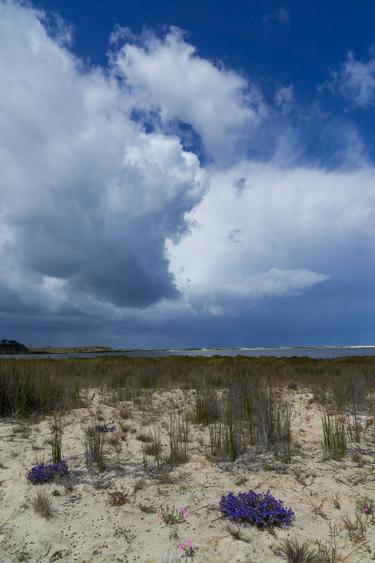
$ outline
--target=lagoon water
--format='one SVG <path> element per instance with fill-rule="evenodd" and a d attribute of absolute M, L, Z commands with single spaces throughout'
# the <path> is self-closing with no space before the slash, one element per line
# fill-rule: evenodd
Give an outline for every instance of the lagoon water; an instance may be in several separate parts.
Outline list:
<path fill-rule="evenodd" d="M 49 353 L 39 354 L 1 355 L 0 359 L 12 358 L 17 359 L 56 359 L 79 358 L 89 358 L 115 356 L 136 357 L 154 357 L 181 356 L 192 356 L 211 357 L 216 355 L 233 357 L 239 355 L 243 356 L 258 357 L 264 356 L 269 357 L 306 357 L 318 359 L 326 359 L 353 356 L 375 356 L 375 346 L 313 346 L 309 347 L 305 346 L 295 347 L 254 347 L 232 348 L 213 348 L 181 349 L 137 349 L 106 352 L 47 354 Z"/>

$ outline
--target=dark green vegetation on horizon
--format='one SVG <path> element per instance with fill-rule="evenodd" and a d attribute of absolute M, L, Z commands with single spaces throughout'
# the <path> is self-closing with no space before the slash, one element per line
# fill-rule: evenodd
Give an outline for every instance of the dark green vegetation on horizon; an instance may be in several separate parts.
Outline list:
<path fill-rule="evenodd" d="M 187 356 L 156 358 L 133 358 L 109 356 L 89 359 L 47 359 L 39 360 L 1 359 L 0 364 L 0 416 L 29 416 L 33 414 L 48 414 L 80 405 L 81 390 L 98 387 L 110 390 L 117 395 L 134 397 L 144 389 L 169 389 L 174 388 L 204 390 L 233 389 L 238 382 L 247 386 L 259 383 L 269 388 L 280 388 L 295 387 L 312 391 L 321 403 L 333 403 L 342 410 L 348 404 L 362 405 L 375 395 L 375 357 L 354 357 L 326 360 L 318 360 L 306 358 L 232 357 L 215 356 L 208 358 Z"/>
<path fill-rule="evenodd" d="M 28 352 L 29 351 L 27 347 L 21 343 L 17 341 L 13 340 L 3 339 L 1 340 L 0 341 L 0 355 L 2 354 L 6 355 L 7 354 L 23 354 Z"/>

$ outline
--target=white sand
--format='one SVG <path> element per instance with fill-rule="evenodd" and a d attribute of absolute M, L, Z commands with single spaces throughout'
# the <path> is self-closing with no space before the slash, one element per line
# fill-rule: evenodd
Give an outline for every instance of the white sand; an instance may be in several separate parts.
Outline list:
<path fill-rule="evenodd" d="M 322 436 L 320 410 L 316 404 L 309 405 L 309 395 L 290 391 L 294 410 L 293 434 L 301 449 L 289 467 L 274 461 L 269 454 L 248 454 L 235 463 L 215 463 L 210 460 L 208 429 L 192 425 L 189 462 L 174 469 L 171 473 L 174 483 L 160 482 L 152 475 L 153 458 L 149 457 L 149 468 L 145 470 L 142 461 L 141 442 L 135 438 L 143 431 L 146 435 L 154 424 L 162 428 L 162 441 L 168 453 L 167 431 L 170 400 L 183 404 L 185 400 L 181 391 L 171 392 L 147 393 L 143 403 L 120 403 L 131 409 L 130 419 L 121 420 L 117 406 L 110 406 L 100 399 L 100 407 L 106 424 L 117 426 L 114 435 L 122 435 L 120 452 L 110 445 L 106 445 L 107 471 L 101 474 L 94 469 L 88 470 L 85 463 L 83 428 L 98 405 L 99 392 L 91 402 L 92 392 L 87 395 L 90 408 L 83 408 L 64 415 L 63 456 L 68 462 L 72 476 L 59 482 L 39 485 L 29 484 L 25 476 L 28 469 L 39 461 L 51 462 L 49 420 L 45 419 L 37 423 L 26 422 L 24 428 L 15 420 L 1 420 L 0 481 L 0 561 L 171 562 L 182 558 L 176 545 L 190 538 L 198 549 L 194 560 L 202 562 L 266 562 L 286 560 L 274 553 L 286 537 L 296 537 L 314 547 L 316 539 L 332 546 L 332 528 L 337 527 L 336 544 L 339 556 L 347 561 L 373 561 L 375 556 L 375 524 L 369 517 L 365 518 L 367 545 L 356 546 L 350 539 L 341 519 L 347 515 L 354 519 L 356 499 L 365 495 L 375 500 L 374 444 L 366 441 L 360 444 L 364 465 L 352 462 L 350 452 L 343 461 L 324 460 L 321 444 Z M 228 532 L 228 523 L 216 509 L 222 493 L 250 490 L 270 492 L 295 511 L 295 523 L 287 529 L 276 529 L 273 534 L 245 525 L 240 526 L 244 539 L 237 539 Z M 160 505 L 179 508 L 188 505 L 189 515 L 186 522 L 170 526 L 156 522 L 156 513 L 142 512 L 140 505 L 152 506 L 157 511 Z M 41 489 L 52 494 L 53 516 L 47 520 L 34 512 L 31 501 Z M 118 507 L 109 505 L 109 491 L 126 490 L 130 495 L 125 505 Z M 337 495 L 341 508 L 336 508 L 332 499 Z M 120 422 L 129 428 L 126 433 L 121 433 Z M 133 492 L 134 485 L 141 479 L 139 491 Z M 317 510 L 322 505 L 322 514 Z"/>

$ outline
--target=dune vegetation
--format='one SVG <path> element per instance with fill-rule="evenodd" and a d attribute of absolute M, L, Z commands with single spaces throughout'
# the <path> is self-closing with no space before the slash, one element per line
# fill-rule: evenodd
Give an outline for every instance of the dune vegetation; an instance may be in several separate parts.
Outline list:
<path fill-rule="evenodd" d="M 375 359 L 369 357 L 316 360 L 305 358 L 200 357 L 137 358 L 112 357 L 85 359 L 0 360 L 0 431 L 1 435 L 0 532 L 0 560 L 25 561 L 137 561 L 162 562 L 193 559 L 212 562 L 315 561 L 372 561 L 375 557 Z"/>

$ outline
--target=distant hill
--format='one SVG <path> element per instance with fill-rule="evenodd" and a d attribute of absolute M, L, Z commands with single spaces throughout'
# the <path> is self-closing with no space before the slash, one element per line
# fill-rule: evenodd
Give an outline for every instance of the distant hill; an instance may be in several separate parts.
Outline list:
<path fill-rule="evenodd" d="M 28 348 L 21 343 L 18 342 L 14 340 L 1 339 L 3 340 L 0 340 L 0 354 L 21 354 L 27 352 L 28 352 Z"/>
<path fill-rule="evenodd" d="M 56 347 L 52 346 L 36 348 L 30 348 L 29 351 L 34 354 L 58 354 L 81 353 L 90 353 L 111 352 L 114 350 L 110 347 L 104 346 L 97 346 L 92 346 L 70 347 Z"/>

